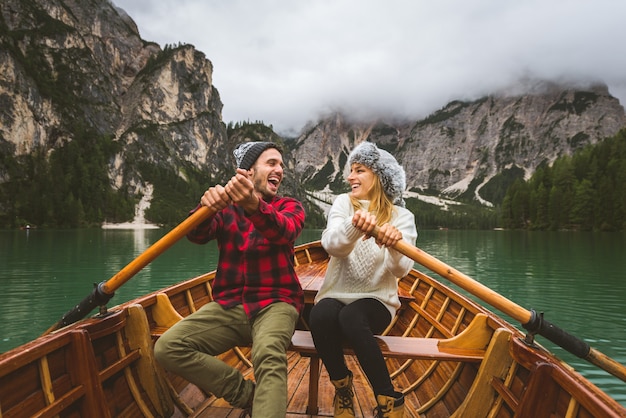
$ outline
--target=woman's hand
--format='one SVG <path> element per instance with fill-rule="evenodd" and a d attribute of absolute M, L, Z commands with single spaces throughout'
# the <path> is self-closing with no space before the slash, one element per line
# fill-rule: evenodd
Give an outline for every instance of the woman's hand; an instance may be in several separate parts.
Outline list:
<path fill-rule="evenodd" d="M 386 223 L 382 225 L 379 229 L 378 235 L 376 241 L 379 246 L 392 247 L 399 241 L 403 238 L 401 232 L 391 224 Z"/>
<path fill-rule="evenodd" d="M 366 211 L 358 210 L 354 214 L 352 220 L 353 226 L 363 232 L 365 235 L 364 239 L 370 238 L 371 234 L 376 226 L 376 216 Z"/>
<path fill-rule="evenodd" d="M 352 221 L 353 226 L 361 231 L 366 235 L 362 238 L 365 240 L 368 239 L 372 236 L 377 223 L 376 216 L 368 212 L 360 210 L 357 210 L 353 216 Z M 394 246 L 397 242 L 403 238 L 401 232 L 391 224 L 386 223 L 378 228 L 378 235 L 376 239 L 376 244 L 380 246 L 390 247 Z"/>

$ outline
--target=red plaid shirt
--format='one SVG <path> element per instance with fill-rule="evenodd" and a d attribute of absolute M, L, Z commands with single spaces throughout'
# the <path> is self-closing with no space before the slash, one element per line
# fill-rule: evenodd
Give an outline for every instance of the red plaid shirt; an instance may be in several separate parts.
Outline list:
<path fill-rule="evenodd" d="M 213 299 L 226 308 L 242 304 L 248 317 L 252 317 L 262 309 L 272 303 L 280 301 L 293 305 L 300 313 L 304 305 L 303 291 L 294 269 L 294 245 L 303 228 L 305 217 L 304 209 L 301 203 L 293 198 L 276 196 L 269 202 L 260 200 L 258 211 L 248 216 L 239 205 L 230 205 L 189 232 L 186 237 L 194 243 L 203 244 L 213 239 L 217 239 L 219 254 L 218 266 L 212 288 Z M 189 213 L 197 211 L 198 207 Z"/>

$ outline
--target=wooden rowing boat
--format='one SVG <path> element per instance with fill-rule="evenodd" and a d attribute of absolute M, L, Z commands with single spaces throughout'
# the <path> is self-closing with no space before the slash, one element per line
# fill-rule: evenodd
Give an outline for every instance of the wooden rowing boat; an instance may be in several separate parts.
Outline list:
<path fill-rule="evenodd" d="M 428 275 L 414 269 L 399 281 L 402 308 L 380 340 L 394 384 L 405 393 L 408 417 L 626 417 L 626 408 L 500 317 Z M 200 390 L 179 377 L 163 371 L 153 359 L 152 344 L 169 326 L 211 300 L 211 287 L 214 271 L 111 308 L 95 316 L 77 321 L 0 355 L 0 417 L 125 417 L 152 416 L 237 417 L 242 411 Z M 288 417 L 332 416 L 333 389 L 312 345 L 304 311 L 289 353 Z M 329 256 L 317 241 L 296 247 L 295 264 L 309 307 L 324 275 Z M 358 416 L 370 417 L 375 406 L 373 394 L 363 374 L 356 372 L 354 381 Z M 223 360 L 237 367 L 249 378 L 254 378 L 248 347 L 239 347 L 222 355 Z M 345 347 L 351 369 L 358 372 L 358 364 Z"/>

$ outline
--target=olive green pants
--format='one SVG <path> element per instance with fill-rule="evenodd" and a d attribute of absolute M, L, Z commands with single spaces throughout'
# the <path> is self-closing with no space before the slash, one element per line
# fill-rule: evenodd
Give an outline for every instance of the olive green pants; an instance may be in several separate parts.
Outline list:
<path fill-rule="evenodd" d="M 244 408 L 249 401 L 254 389 L 252 381 L 244 379 L 240 371 L 226 364 L 216 356 L 236 346 L 245 346 L 252 343 L 251 357 L 256 385 L 253 404 L 253 416 L 265 418 L 285 418 L 287 403 L 287 360 L 286 351 L 290 343 L 299 315 L 294 306 L 282 302 L 274 303 L 263 309 L 254 318 L 249 319 L 240 305 L 230 309 L 225 309 L 215 302 L 210 302 L 174 325 L 157 340 L 154 350 L 157 361 L 166 369 L 183 377 L 206 392 L 224 399 L 235 407 Z"/>

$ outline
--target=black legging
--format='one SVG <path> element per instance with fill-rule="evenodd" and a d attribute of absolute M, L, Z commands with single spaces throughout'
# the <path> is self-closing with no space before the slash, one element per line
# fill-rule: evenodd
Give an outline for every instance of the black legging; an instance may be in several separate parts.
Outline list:
<path fill-rule="evenodd" d="M 334 299 L 321 299 L 312 309 L 309 318 L 309 325 L 316 348 L 332 380 L 340 380 L 346 377 L 349 373 L 343 354 L 342 341 L 347 341 L 353 348 L 357 358 L 372 387 L 375 395 L 396 396 L 384 358 L 374 337 L 375 334 L 380 334 L 391 321 L 391 315 L 385 306 L 379 301 L 371 298 L 361 299 L 346 305 Z"/>

